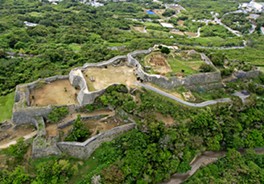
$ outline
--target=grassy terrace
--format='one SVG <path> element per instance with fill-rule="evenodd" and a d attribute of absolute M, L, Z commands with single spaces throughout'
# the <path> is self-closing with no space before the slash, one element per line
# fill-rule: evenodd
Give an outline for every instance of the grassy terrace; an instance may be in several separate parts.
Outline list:
<path fill-rule="evenodd" d="M 0 113 L 1 111 L 0 118 L 0 122 L 4 121 L 5 120 L 10 119 L 12 116 L 12 109 L 14 102 L 14 93 L 15 92 L 11 93 L 5 96 L 0 96 Z"/>

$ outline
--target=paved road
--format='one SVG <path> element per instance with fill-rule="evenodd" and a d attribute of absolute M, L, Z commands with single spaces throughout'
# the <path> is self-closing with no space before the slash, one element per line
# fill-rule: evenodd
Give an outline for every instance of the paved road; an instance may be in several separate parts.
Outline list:
<path fill-rule="evenodd" d="M 163 96 L 167 97 L 180 103 L 191 107 L 203 107 L 216 104 L 219 103 L 227 103 L 231 102 L 231 99 L 229 98 L 224 98 L 215 100 L 211 100 L 200 103 L 193 103 L 187 102 L 174 96 L 159 89 L 149 85 L 141 83 L 136 83 L 136 85 L 143 87 L 147 89 L 155 92 Z"/>

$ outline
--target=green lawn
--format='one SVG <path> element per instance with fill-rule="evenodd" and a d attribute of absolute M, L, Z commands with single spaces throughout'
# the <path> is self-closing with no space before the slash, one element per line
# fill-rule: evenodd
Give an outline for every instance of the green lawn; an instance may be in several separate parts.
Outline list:
<path fill-rule="evenodd" d="M 173 58 L 169 58 L 168 61 L 168 62 L 174 74 L 175 73 L 181 73 L 183 69 L 184 70 L 184 74 L 187 75 L 196 74 L 194 73 L 199 73 L 199 68 L 203 62 L 202 60 L 192 60 L 190 61 L 186 60 L 186 61 L 181 59 L 177 57 Z"/>
<path fill-rule="evenodd" d="M 12 115 L 12 109 L 14 102 L 14 93 L 15 92 L 11 93 L 5 96 L 0 96 L 0 122 L 4 121 L 5 120 L 10 119 Z"/>

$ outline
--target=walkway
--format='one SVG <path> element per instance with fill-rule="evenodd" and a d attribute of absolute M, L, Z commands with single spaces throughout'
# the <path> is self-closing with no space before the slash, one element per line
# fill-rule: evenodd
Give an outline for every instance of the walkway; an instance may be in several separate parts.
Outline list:
<path fill-rule="evenodd" d="M 186 105 L 192 107 L 203 107 L 216 104 L 219 103 L 230 103 L 231 101 L 231 99 L 229 98 L 224 98 L 215 100 L 211 100 L 200 103 L 195 103 L 187 102 L 174 96 L 159 89 L 154 87 L 147 84 L 140 83 L 136 83 L 136 85 L 143 87 L 147 89 L 155 92 L 163 96 L 167 97 L 184 105 Z"/>
<path fill-rule="evenodd" d="M 14 140 L 10 142 L 2 145 L 0 145 L 0 150 L 3 149 L 8 148 L 8 147 L 17 143 L 17 140 Z M 23 136 L 24 140 L 27 140 L 35 136 L 36 134 L 37 136 L 37 131 L 35 131 L 27 135 Z"/>

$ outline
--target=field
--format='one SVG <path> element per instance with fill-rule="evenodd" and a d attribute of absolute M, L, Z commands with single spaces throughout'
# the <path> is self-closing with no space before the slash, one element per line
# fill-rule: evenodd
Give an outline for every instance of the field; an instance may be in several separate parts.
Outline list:
<path fill-rule="evenodd" d="M 10 119 L 12 115 L 12 110 L 14 102 L 14 93 L 11 93 L 5 96 L 0 96 L 0 113 L 1 111 L 0 118 L 0 122 L 4 121 L 5 120 Z"/>
<path fill-rule="evenodd" d="M 31 106 L 38 106 L 57 105 L 64 105 L 77 104 L 76 98 L 77 90 L 71 86 L 69 80 L 61 80 L 46 84 L 39 88 L 35 89 L 31 91 L 30 100 L 31 98 Z"/>
<path fill-rule="evenodd" d="M 83 72 L 90 91 L 100 90 L 105 88 L 112 84 L 118 83 L 119 84 L 124 84 L 128 86 L 132 86 L 136 82 L 136 78 L 133 71 L 135 69 L 125 66 L 109 66 L 106 68 L 89 68 Z"/>

